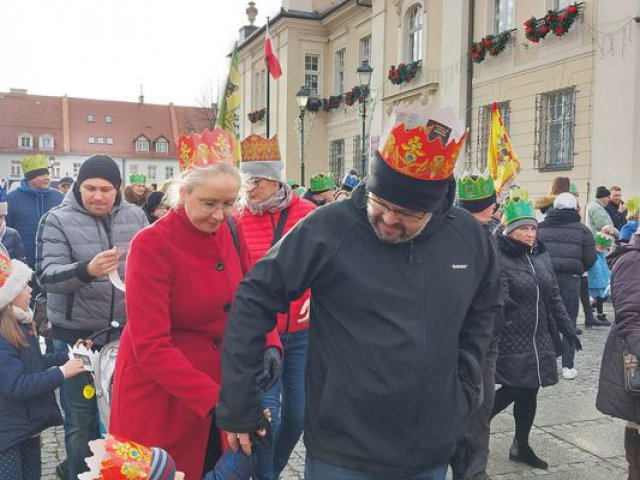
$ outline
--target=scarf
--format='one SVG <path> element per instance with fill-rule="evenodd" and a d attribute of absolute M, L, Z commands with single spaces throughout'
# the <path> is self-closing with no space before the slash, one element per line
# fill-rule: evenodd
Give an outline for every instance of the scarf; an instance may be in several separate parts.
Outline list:
<path fill-rule="evenodd" d="M 257 215 L 261 215 L 268 212 L 273 213 L 280 211 L 288 207 L 293 199 L 293 190 L 288 184 L 281 184 L 280 190 L 274 195 L 265 201 L 254 203 L 247 199 L 247 207 L 252 214 Z"/>
<path fill-rule="evenodd" d="M 33 320 L 34 312 L 30 309 L 26 311 L 12 304 L 12 311 L 19 323 L 24 324 L 30 324 Z"/>

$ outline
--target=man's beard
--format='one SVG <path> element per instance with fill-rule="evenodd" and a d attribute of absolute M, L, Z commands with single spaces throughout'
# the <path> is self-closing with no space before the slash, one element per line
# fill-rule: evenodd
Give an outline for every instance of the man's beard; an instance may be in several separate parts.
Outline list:
<path fill-rule="evenodd" d="M 406 228 L 404 225 L 400 224 L 393 226 L 402 232 L 398 237 L 391 239 L 384 235 L 378 228 L 378 224 L 382 222 L 382 217 L 376 217 L 367 210 L 367 217 L 372 228 L 378 239 L 387 243 L 396 245 L 410 242 L 420 235 L 430 221 L 425 222 L 418 230 L 410 234 L 408 233 Z"/>

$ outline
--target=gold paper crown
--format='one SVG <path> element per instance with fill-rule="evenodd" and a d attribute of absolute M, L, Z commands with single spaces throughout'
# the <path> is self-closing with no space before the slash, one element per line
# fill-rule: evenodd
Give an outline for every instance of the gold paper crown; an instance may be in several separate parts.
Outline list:
<path fill-rule="evenodd" d="M 253 134 L 241 142 L 242 160 L 244 162 L 261 161 L 281 161 L 281 157 L 277 135 L 269 139 Z"/>
<path fill-rule="evenodd" d="M 231 134 L 220 127 L 216 126 L 213 132 L 206 129 L 199 135 L 194 133 L 188 136 L 182 134 L 178 143 L 178 158 L 180 169 L 185 170 L 191 167 L 207 167 L 219 162 L 235 164 L 234 153 L 234 142 Z"/>
<path fill-rule="evenodd" d="M 458 139 L 454 139 L 444 146 L 441 134 L 438 134 L 436 125 L 424 126 L 423 124 L 408 130 L 403 121 L 392 128 L 380 153 L 384 161 L 395 170 L 404 175 L 422 180 L 442 180 L 448 178 L 453 174 L 456 161 L 466 137 L 466 132 Z"/>

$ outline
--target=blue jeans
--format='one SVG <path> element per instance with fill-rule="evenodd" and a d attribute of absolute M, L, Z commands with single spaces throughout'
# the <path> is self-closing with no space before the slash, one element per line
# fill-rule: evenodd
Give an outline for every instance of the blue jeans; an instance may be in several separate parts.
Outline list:
<path fill-rule="evenodd" d="M 65 414 L 64 426 L 65 436 L 65 444 L 70 474 L 70 478 L 76 479 L 79 474 L 89 470 L 84 459 L 92 455 L 88 443 L 100 437 L 98 411 L 95 397 L 87 400 L 83 394 L 83 389 L 91 380 L 90 374 L 86 373 L 64 381 L 60 391 L 61 404 Z M 68 352 L 68 343 L 54 338 L 54 347 L 56 352 Z"/>
<path fill-rule="evenodd" d="M 302 433 L 304 425 L 304 408 L 305 402 L 304 379 L 308 341 L 308 329 L 294 333 L 280 336 L 284 352 L 283 374 L 281 380 L 269 390 L 263 393 L 262 400 L 263 406 L 270 409 L 271 414 L 272 434 L 274 441 L 270 448 L 261 447 L 257 450 L 258 456 L 258 465 L 257 480 L 276 480 L 287 464 L 288 460 Z"/>
<path fill-rule="evenodd" d="M 380 480 L 380 476 L 336 466 L 314 458 L 307 453 L 305 461 L 305 480 Z M 410 476 L 403 479 L 405 480 L 445 480 L 448 467 L 448 462 L 434 469 Z"/>

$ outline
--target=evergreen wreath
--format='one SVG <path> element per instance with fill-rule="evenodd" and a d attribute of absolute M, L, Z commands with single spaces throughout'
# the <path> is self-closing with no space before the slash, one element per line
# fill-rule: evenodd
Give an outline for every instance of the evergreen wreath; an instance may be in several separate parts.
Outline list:
<path fill-rule="evenodd" d="M 583 3 L 576 3 L 564 9 L 555 11 L 549 10 L 545 17 L 539 19 L 533 16 L 524 22 L 526 38 L 532 42 L 537 43 L 542 39 L 546 38 L 549 32 L 553 32 L 556 36 L 560 37 L 568 33 L 577 18 L 580 14 Z"/>
<path fill-rule="evenodd" d="M 476 63 L 480 63 L 486 59 L 487 52 L 490 55 L 495 57 L 501 54 L 505 49 L 512 35 L 513 30 L 508 30 L 495 35 L 487 35 L 477 42 L 472 42 L 470 53 L 471 59 Z"/>
<path fill-rule="evenodd" d="M 393 64 L 390 68 L 388 72 L 388 78 L 392 84 L 399 85 L 405 83 L 409 83 L 415 78 L 419 71 L 421 67 L 421 60 L 420 60 L 409 63 L 410 64 L 400 63 L 397 67 Z"/>

